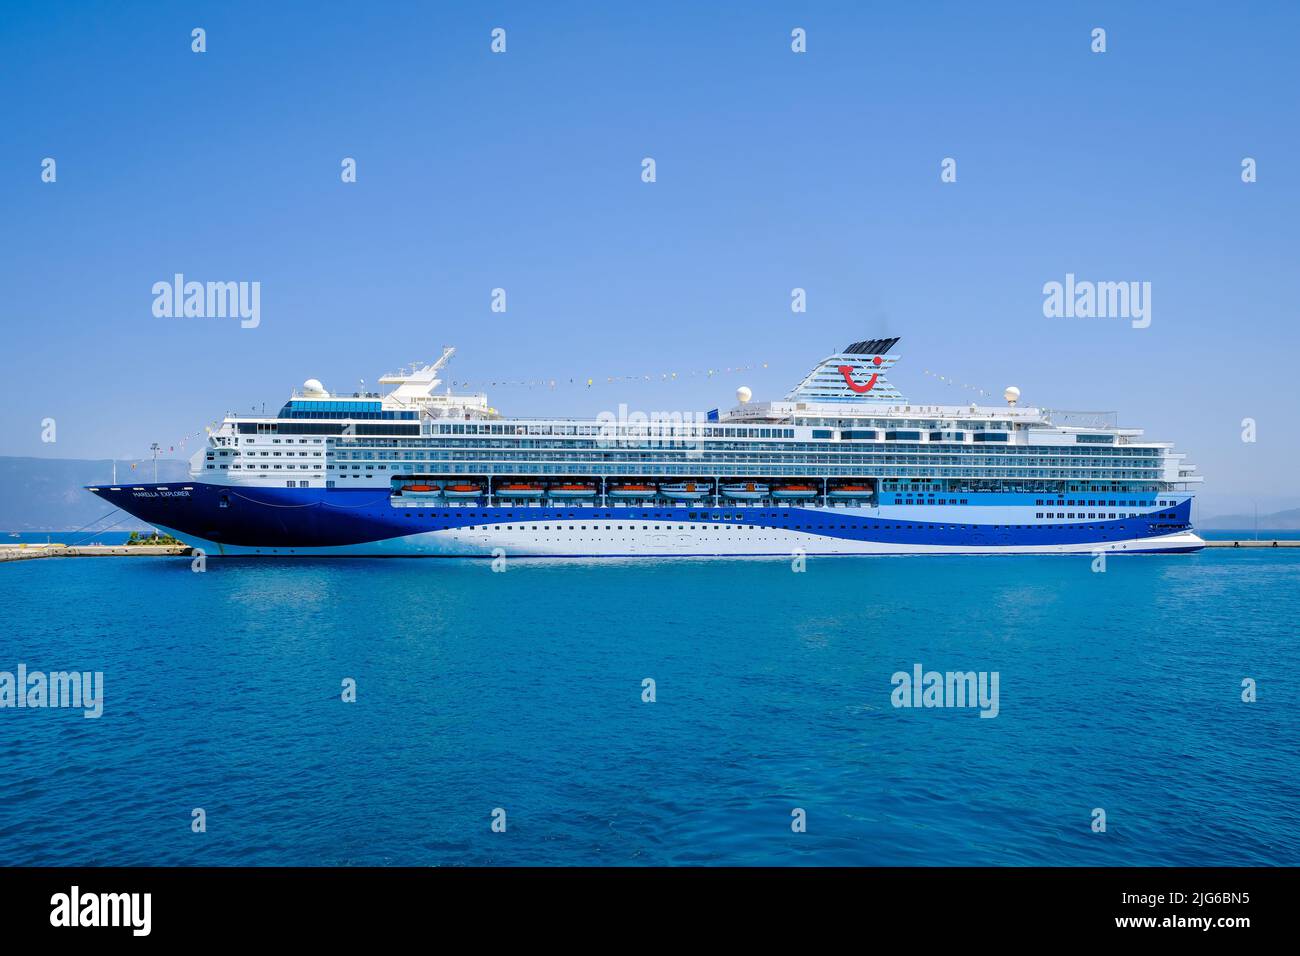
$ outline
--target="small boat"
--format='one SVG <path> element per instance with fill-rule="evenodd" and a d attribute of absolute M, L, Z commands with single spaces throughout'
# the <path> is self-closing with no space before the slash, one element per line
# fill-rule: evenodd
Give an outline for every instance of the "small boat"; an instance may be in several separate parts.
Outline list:
<path fill-rule="evenodd" d="M 789 484 L 778 486 L 772 493 L 772 497 L 780 499 L 804 499 L 818 497 L 819 491 L 815 486 L 806 484 Z"/>
<path fill-rule="evenodd" d="M 402 497 L 406 497 L 420 499 L 441 497 L 442 491 L 439 487 L 429 484 L 412 484 L 401 487 L 398 492 Z"/>
<path fill-rule="evenodd" d="M 873 493 L 873 488 L 869 485 L 857 484 L 845 484 L 832 488 L 828 495 L 833 498 L 862 498 L 871 497 Z"/>
<path fill-rule="evenodd" d="M 497 487 L 494 492 L 497 497 L 526 499 L 531 498 L 539 498 L 545 492 L 539 483 L 504 483 Z"/>
<path fill-rule="evenodd" d="M 443 489 L 443 493 L 447 498 L 460 499 L 469 499 L 482 497 L 483 493 L 483 489 L 481 485 L 470 483 L 454 483 L 445 485 Z"/>
<path fill-rule="evenodd" d="M 712 495 L 712 488 L 710 484 L 701 482 L 678 482 L 676 483 L 667 483 L 660 485 L 659 491 L 664 497 L 677 500 L 697 500 Z"/>
<path fill-rule="evenodd" d="M 721 492 L 726 497 L 737 500 L 758 500 L 767 496 L 769 492 L 769 486 L 763 483 L 753 482 L 743 482 L 739 483 L 725 484 L 721 486 Z"/>
<path fill-rule="evenodd" d="M 573 483 L 563 483 L 550 486 L 546 492 L 552 498 L 570 499 L 595 497 L 596 493 L 595 487 L 589 484 Z"/>
<path fill-rule="evenodd" d="M 608 492 L 610 497 L 619 498 L 642 498 L 653 497 L 656 493 L 656 485 L 644 483 L 629 483 L 616 486 Z"/>

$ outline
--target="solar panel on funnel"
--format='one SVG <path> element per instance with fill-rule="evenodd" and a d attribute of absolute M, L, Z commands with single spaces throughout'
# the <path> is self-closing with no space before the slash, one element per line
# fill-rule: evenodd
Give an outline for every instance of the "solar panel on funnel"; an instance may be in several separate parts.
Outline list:
<path fill-rule="evenodd" d="M 859 354 L 882 355 L 886 353 L 899 341 L 900 337 L 868 340 L 853 343 L 845 349 L 842 354 Z"/>

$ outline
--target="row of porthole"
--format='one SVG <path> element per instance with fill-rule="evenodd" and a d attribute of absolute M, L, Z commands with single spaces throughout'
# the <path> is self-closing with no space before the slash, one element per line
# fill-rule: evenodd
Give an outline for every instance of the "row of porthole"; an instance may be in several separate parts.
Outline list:
<path fill-rule="evenodd" d="M 741 527 L 750 530 L 832 531 L 839 530 L 913 530 L 958 531 L 967 530 L 982 534 L 995 530 L 999 532 L 1014 530 L 1045 531 L 1050 530 L 1073 530 L 1086 531 L 1094 529 L 1081 525 L 1003 526 L 948 526 L 876 525 L 857 528 L 816 526 L 784 525 L 746 525 Z M 647 526 L 646 530 L 668 532 L 685 531 L 695 527 L 732 530 L 737 526 L 701 525 L 682 524 L 673 527 Z M 475 525 L 452 528 L 446 530 L 495 531 L 515 531 L 514 525 L 494 524 L 482 527 Z M 623 525 L 616 528 L 602 529 L 594 526 L 591 530 L 625 530 Z M 588 530 L 588 526 L 573 526 L 570 530 Z M 1150 528 L 1165 527 L 1185 527 L 1181 526 L 1151 525 Z M 531 530 L 526 526 L 520 526 L 519 531 Z M 550 526 L 544 526 L 541 530 L 550 531 Z M 1102 534 L 1102 540 L 1106 540 L 1108 535 Z M 557 531 L 566 529 L 557 526 Z"/>
<path fill-rule="evenodd" d="M 1088 526 L 1066 524 L 969 526 L 944 524 L 936 525 L 868 525 L 850 526 L 842 524 L 837 526 L 815 525 L 789 525 L 749 524 L 744 527 L 801 531 L 829 531 L 908 530 L 956 531 L 968 530 L 979 533 L 992 531 L 1023 530 L 1035 531 L 1056 530 L 1094 530 Z M 698 522 L 682 522 L 666 529 L 656 525 L 652 530 L 663 531 L 685 530 L 695 527 L 714 528 L 735 526 L 704 524 Z M 465 528 L 478 531 L 478 525 L 467 526 L 461 525 L 448 529 Z M 1181 525 L 1152 525 L 1148 528 L 1185 527 Z M 425 518 L 425 513 L 408 514 L 404 516 L 410 518 L 414 517 Z M 369 517 L 385 517 L 378 513 L 370 512 Z M 492 524 L 489 528 L 500 529 L 501 524 Z M 572 526 L 586 531 L 588 526 Z M 506 530 L 513 530 L 513 526 L 506 526 Z M 1101 540 L 1109 540 L 1104 534 Z M 548 525 L 544 530 L 550 530 Z M 621 525 L 617 530 L 623 530 Z"/>

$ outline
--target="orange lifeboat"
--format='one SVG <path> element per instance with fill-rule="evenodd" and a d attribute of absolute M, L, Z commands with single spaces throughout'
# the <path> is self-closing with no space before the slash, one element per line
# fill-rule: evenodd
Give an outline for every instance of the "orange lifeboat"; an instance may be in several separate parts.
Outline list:
<path fill-rule="evenodd" d="M 498 497 L 515 498 L 537 498 L 542 496 L 544 490 L 540 484 L 512 482 L 502 484 L 496 488 L 495 493 Z"/>
<path fill-rule="evenodd" d="M 562 498 L 569 499 L 594 497 L 596 493 L 594 486 L 589 484 L 575 483 L 562 483 L 551 486 L 546 493 L 553 498 Z"/>
<path fill-rule="evenodd" d="M 802 499 L 816 497 L 819 492 L 815 485 L 796 483 L 792 483 L 779 486 L 771 492 L 774 498 L 785 499 Z"/>
<path fill-rule="evenodd" d="M 862 498 L 871 497 L 873 490 L 871 484 L 854 483 L 840 485 L 832 489 L 829 494 L 833 498 Z"/>
<path fill-rule="evenodd" d="M 446 497 L 463 499 L 478 498 L 482 496 L 483 492 L 482 486 L 474 483 L 455 483 L 444 486 L 443 492 Z"/>
<path fill-rule="evenodd" d="M 442 494 L 441 489 L 435 485 L 424 483 L 416 483 L 400 488 L 400 494 L 404 497 L 426 499 L 437 498 Z"/>
<path fill-rule="evenodd" d="M 642 498 L 651 497 L 656 494 L 656 486 L 648 483 L 628 483 L 614 487 L 609 493 L 610 497 L 621 498 Z"/>

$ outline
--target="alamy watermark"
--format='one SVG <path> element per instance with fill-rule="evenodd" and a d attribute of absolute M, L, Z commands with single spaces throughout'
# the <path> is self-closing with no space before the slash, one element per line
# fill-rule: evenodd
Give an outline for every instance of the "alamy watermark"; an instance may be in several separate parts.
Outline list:
<path fill-rule="evenodd" d="M 602 448 L 670 448 L 703 451 L 704 431 L 708 419 L 706 413 L 674 411 L 630 411 L 626 403 L 618 405 L 617 412 L 605 410 L 595 417 L 599 426 L 596 445 Z"/>
<path fill-rule="evenodd" d="M 891 678 L 894 689 L 890 697 L 894 708 L 956 708 L 979 707 L 981 718 L 995 718 L 999 712 L 999 695 L 1000 673 L 983 671 L 951 672 L 925 671 L 920 663 L 915 663 L 911 673 L 900 671 L 894 673 Z"/>
<path fill-rule="evenodd" d="M 153 316 L 161 318 L 191 317 L 202 318 L 240 318 L 241 328 L 257 328 L 260 324 L 260 281 L 199 282 L 186 280 L 182 273 L 176 273 L 171 282 L 160 281 L 153 284 L 151 291 L 155 298 L 152 307 Z"/>
<path fill-rule="evenodd" d="M 1048 318 L 1107 318 L 1130 319 L 1133 328 L 1147 329 L 1151 322 L 1151 281 L 1094 282 L 1087 280 L 1076 280 L 1074 273 L 1067 273 L 1064 282 L 1050 281 L 1043 285 L 1042 292 L 1044 296 L 1043 315 Z"/>
<path fill-rule="evenodd" d="M 16 672 L 0 671 L 0 708 L 81 708 L 86 719 L 98 719 L 103 713 L 103 672 L 58 671 L 54 672 L 28 671 L 26 663 L 19 663 Z"/>
<path fill-rule="evenodd" d="M 115 927 L 130 928 L 133 935 L 139 937 L 148 936 L 151 931 L 151 892 L 107 893 L 82 892 L 79 886 L 74 884 L 67 893 L 57 893 L 51 896 L 50 926 L 58 928 L 95 927 Z"/>

